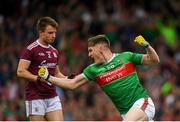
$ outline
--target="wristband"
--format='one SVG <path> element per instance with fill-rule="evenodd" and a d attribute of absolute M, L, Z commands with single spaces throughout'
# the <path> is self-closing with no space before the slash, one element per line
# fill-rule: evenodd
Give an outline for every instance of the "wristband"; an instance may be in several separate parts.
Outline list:
<path fill-rule="evenodd" d="M 44 80 L 47 80 L 48 82 L 50 75 L 48 74 L 47 78 Z"/>
<path fill-rule="evenodd" d="M 144 46 L 144 48 L 147 48 L 151 45 L 147 44 L 149 45 Z"/>
<path fill-rule="evenodd" d="M 43 80 L 42 78 L 38 76 L 36 81 L 39 82 L 41 82 L 42 79 L 44 83 L 45 82 L 49 85 L 51 86 L 52 84 L 51 83 L 48 79 L 50 78 L 50 76 L 49 74 L 47 78 L 46 79 L 48 80 Z"/>
<path fill-rule="evenodd" d="M 51 80 L 51 75 L 47 75 L 49 76 L 45 79 L 48 79 L 46 80 L 48 85 L 52 86 L 50 85 L 52 85 Z"/>

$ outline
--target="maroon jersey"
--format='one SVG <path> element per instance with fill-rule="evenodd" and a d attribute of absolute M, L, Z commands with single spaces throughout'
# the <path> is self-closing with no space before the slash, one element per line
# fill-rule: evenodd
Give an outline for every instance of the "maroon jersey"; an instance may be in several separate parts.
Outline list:
<path fill-rule="evenodd" d="M 58 62 L 58 51 L 50 45 L 46 46 L 41 45 L 38 41 L 38 40 L 32 43 L 26 48 L 23 51 L 20 58 L 29 62 L 30 62 L 30 65 L 28 71 L 29 71 L 33 74 L 36 75 L 38 74 L 39 66 L 47 66 L 48 70 L 50 75 L 54 76 L 56 67 Z M 54 85 L 48 85 L 47 83 L 41 82 L 26 82 L 26 84 L 25 91 L 26 89 L 25 99 L 28 100 L 42 99 L 51 98 L 57 96 L 56 90 Z"/>

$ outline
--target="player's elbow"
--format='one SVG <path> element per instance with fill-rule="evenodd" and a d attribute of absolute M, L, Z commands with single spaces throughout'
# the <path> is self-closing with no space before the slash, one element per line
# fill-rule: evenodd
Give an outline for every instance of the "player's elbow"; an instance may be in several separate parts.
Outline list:
<path fill-rule="evenodd" d="M 159 64 L 160 62 L 159 56 L 157 56 L 153 61 L 154 64 Z"/>
<path fill-rule="evenodd" d="M 160 63 L 160 61 L 159 56 L 156 61 L 156 63 Z"/>
<path fill-rule="evenodd" d="M 158 59 L 154 59 L 150 61 L 149 64 L 155 65 L 160 63 L 160 60 Z"/>
<path fill-rule="evenodd" d="M 74 90 L 78 87 L 72 86 L 71 86 L 67 89 L 72 90 Z"/>
<path fill-rule="evenodd" d="M 17 69 L 17 72 L 16 73 L 18 77 L 22 77 L 23 75 L 23 70 L 21 69 Z"/>
<path fill-rule="evenodd" d="M 16 74 L 19 78 L 21 75 L 21 71 L 19 70 L 17 70 Z"/>
<path fill-rule="evenodd" d="M 147 56 L 146 58 L 147 64 L 156 64 L 160 63 L 160 60 L 158 56 L 154 56 L 154 57 Z"/>

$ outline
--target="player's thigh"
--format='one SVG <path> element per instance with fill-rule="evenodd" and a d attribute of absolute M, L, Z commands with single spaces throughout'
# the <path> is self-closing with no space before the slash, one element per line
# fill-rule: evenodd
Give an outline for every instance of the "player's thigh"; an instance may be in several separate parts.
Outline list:
<path fill-rule="evenodd" d="M 43 100 L 39 99 L 37 100 L 33 100 L 24 102 L 26 103 L 26 114 L 28 118 L 29 116 L 30 120 L 35 121 L 44 121 L 45 119 L 44 120 L 45 110 L 45 106 L 44 108 L 45 105 Z"/>
<path fill-rule="evenodd" d="M 124 121 L 147 121 L 148 119 L 148 118 L 145 112 L 139 108 L 134 108 L 132 107 L 127 113 L 124 118 Z"/>
<path fill-rule="evenodd" d="M 29 115 L 30 122 L 31 121 L 46 121 L 46 120 L 43 115 Z"/>
<path fill-rule="evenodd" d="M 63 121 L 63 114 L 62 109 L 58 109 L 60 110 L 53 111 L 46 113 L 46 115 L 45 116 L 48 121 Z"/>
<path fill-rule="evenodd" d="M 155 114 L 155 107 L 151 98 L 149 97 L 147 98 L 141 98 L 135 102 L 128 112 L 127 113 L 124 118 L 127 120 L 133 120 L 131 121 L 135 120 L 133 121 L 138 120 L 153 120 L 153 118 Z"/>
<path fill-rule="evenodd" d="M 59 97 L 58 96 L 53 98 L 47 99 L 45 100 L 47 105 L 46 111 L 45 114 L 46 112 L 45 116 L 48 121 L 63 121 L 63 120 L 62 105 Z"/>

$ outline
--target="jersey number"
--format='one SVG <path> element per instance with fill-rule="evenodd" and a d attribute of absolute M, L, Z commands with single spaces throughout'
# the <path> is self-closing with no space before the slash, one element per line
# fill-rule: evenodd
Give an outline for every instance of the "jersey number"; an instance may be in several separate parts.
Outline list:
<path fill-rule="evenodd" d="M 48 58 L 52 58 L 50 53 L 46 53 L 48 54 Z"/>

